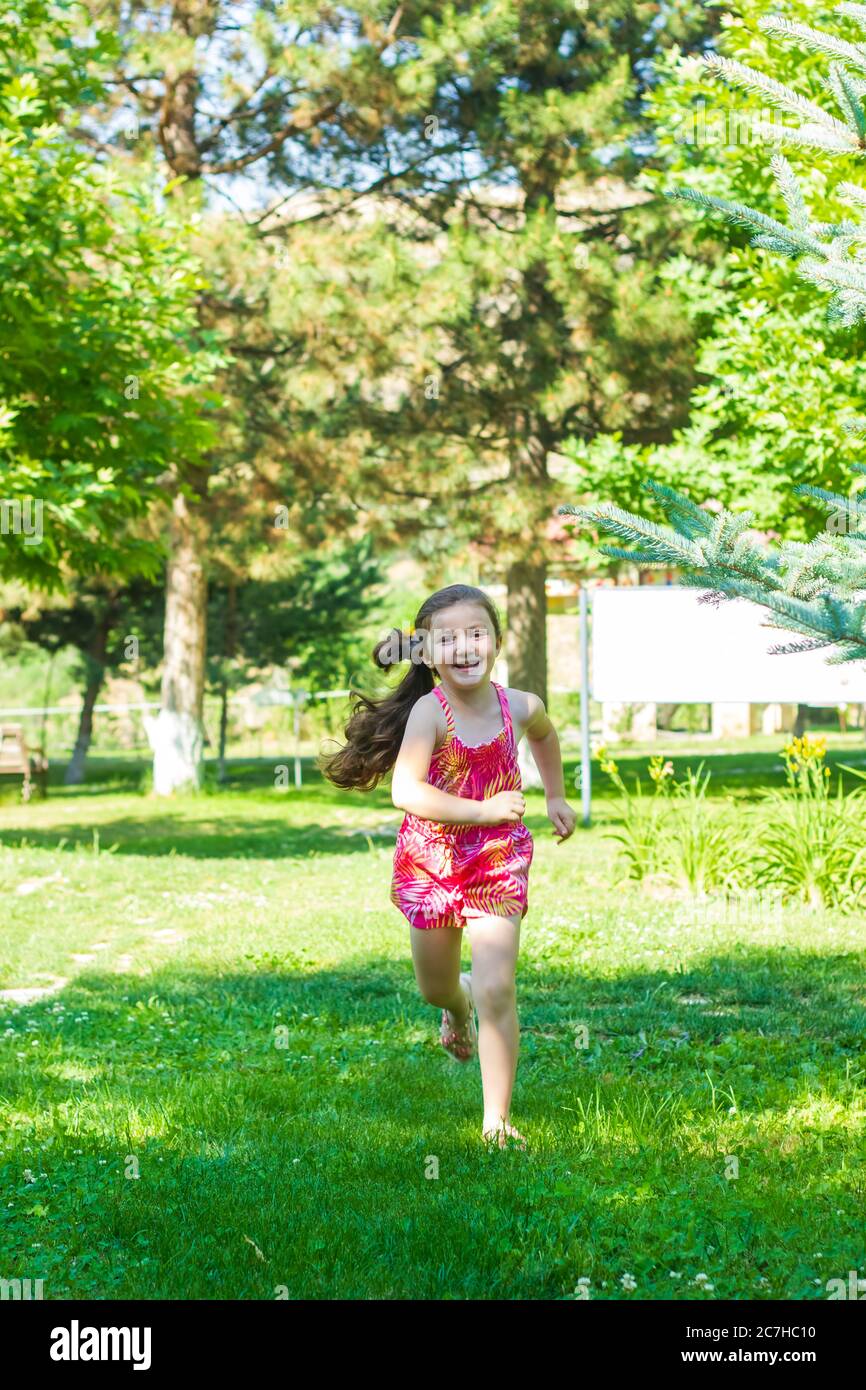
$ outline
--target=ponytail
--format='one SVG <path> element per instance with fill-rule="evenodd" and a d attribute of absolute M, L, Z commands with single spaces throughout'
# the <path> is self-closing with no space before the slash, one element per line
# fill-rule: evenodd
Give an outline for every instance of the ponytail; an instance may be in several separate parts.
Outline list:
<path fill-rule="evenodd" d="M 411 635 L 394 629 L 374 647 L 371 655 L 375 666 L 385 670 L 404 661 L 409 661 L 409 668 L 398 685 L 383 698 L 376 700 L 356 690 L 350 690 L 351 713 L 344 730 L 347 743 L 332 755 L 319 755 L 317 764 L 324 777 L 336 786 L 346 789 L 372 790 L 394 765 L 401 746 L 410 711 L 416 702 L 435 687 L 434 676 L 437 672 L 422 659 L 431 619 L 436 612 L 459 602 L 477 602 L 486 609 L 492 621 L 497 640 L 501 642 L 501 624 L 494 604 L 487 594 L 474 586 L 453 585 L 439 591 L 426 600 L 419 611 Z"/>
<path fill-rule="evenodd" d="M 356 690 L 351 691 L 352 711 L 344 732 L 348 743 L 329 757 L 319 757 L 318 765 L 324 776 L 337 787 L 371 791 L 393 766 L 400 748 L 409 714 L 416 701 L 435 687 L 431 669 L 419 659 L 424 637 L 422 633 L 407 634 L 394 629 L 372 651 L 372 661 L 381 669 L 388 669 L 401 661 L 410 660 L 409 669 L 397 686 L 383 699 L 375 700 Z"/>

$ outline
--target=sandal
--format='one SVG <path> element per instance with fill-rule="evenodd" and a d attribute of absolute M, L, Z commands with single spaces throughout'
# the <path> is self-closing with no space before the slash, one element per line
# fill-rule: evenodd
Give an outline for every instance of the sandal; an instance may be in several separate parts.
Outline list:
<path fill-rule="evenodd" d="M 471 985 L 471 973 L 461 973 L 460 981 L 468 997 L 470 1006 L 468 1017 L 461 1030 L 454 1029 L 449 1020 L 448 1012 L 443 1009 L 440 1031 L 440 1041 L 443 1047 L 453 1059 L 462 1062 L 469 1062 L 477 1051 L 477 1032 L 474 1002 Z"/>

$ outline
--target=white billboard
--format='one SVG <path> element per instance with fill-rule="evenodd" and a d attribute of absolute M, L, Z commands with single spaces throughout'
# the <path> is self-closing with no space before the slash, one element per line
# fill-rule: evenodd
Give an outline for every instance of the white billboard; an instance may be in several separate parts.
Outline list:
<path fill-rule="evenodd" d="M 697 702 L 797 703 L 832 706 L 866 701 L 866 664 L 858 661 L 829 666 L 825 660 L 830 650 L 770 656 L 771 646 L 799 640 L 796 633 L 767 625 L 772 615 L 765 609 L 741 599 L 712 604 L 698 602 L 701 591 L 677 586 L 643 586 L 627 588 L 597 588 L 592 591 L 592 694 L 595 700 L 617 702 Z"/>

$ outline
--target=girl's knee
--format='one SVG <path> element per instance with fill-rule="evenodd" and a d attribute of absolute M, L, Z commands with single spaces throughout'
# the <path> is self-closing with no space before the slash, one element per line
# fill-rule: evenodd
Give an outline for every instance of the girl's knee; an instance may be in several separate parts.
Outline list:
<path fill-rule="evenodd" d="M 454 1001 L 455 991 L 460 988 L 457 979 L 439 972 L 428 972 L 416 977 L 416 982 L 420 995 L 427 1004 L 446 1009 Z"/>
<path fill-rule="evenodd" d="M 475 1001 L 479 1014 L 483 1013 L 487 1016 L 505 1015 L 516 1009 L 516 981 L 511 977 L 494 978 L 488 981 L 476 981 L 473 976 L 473 990 Z"/>

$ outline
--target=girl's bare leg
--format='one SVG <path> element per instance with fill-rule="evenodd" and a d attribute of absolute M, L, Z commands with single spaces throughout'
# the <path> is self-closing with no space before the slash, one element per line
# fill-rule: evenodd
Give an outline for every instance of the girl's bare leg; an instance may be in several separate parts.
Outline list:
<path fill-rule="evenodd" d="M 410 926 L 411 948 L 416 979 L 420 992 L 427 1002 L 447 1011 L 456 1030 L 460 1030 L 468 1019 L 469 1007 L 466 993 L 459 981 L 463 929 L 448 927 L 423 929 Z"/>
<path fill-rule="evenodd" d="M 479 1023 L 478 1051 L 481 1070 L 484 1112 L 482 1134 L 498 1133 L 502 1145 L 508 1133 L 524 1139 L 509 1122 L 509 1112 L 518 1063 L 519 1039 L 515 976 L 520 934 L 521 916 L 505 917 L 487 914 L 465 917 L 470 933 L 472 961 L 472 985 Z"/>

